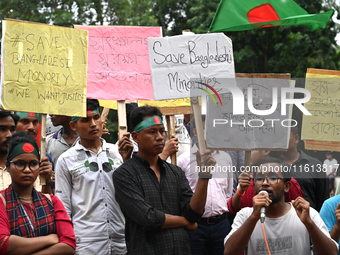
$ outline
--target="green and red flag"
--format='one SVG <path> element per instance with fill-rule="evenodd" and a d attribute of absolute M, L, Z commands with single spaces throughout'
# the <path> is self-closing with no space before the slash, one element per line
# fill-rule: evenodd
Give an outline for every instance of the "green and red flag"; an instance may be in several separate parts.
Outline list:
<path fill-rule="evenodd" d="M 265 27 L 276 26 L 304 25 L 313 30 L 320 28 L 325 28 L 329 20 L 333 13 L 333 10 L 327 12 L 316 14 L 310 14 L 302 8 L 293 0 L 221 0 L 209 29 L 210 32 L 225 31 L 237 31 L 248 30 Z"/>

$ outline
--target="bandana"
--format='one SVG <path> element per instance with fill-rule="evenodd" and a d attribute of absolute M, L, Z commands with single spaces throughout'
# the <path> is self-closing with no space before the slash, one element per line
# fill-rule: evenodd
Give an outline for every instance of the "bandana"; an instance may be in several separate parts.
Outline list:
<path fill-rule="evenodd" d="M 86 113 L 88 115 L 94 113 L 100 113 L 98 107 L 97 109 L 93 109 L 89 107 L 88 106 Z M 72 115 L 72 121 L 74 122 L 76 122 L 81 118 L 83 117 L 73 116 Z"/>
<path fill-rule="evenodd" d="M 28 154 L 33 154 L 37 156 L 39 160 L 40 157 L 39 152 L 39 151 L 35 146 L 30 143 L 26 142 L 22 142 L 13 147 L 11 151 L 8 151 L 8 155 L 7 160 L 8 162 L 12 160 L 15 157 L 19 155 L 27 153 Z"/>
<path fill-rule="evenodd" d="M 137 125 L 134 130 L 135 132 L 139 132 L 151 126 L 158 125 L 163 125 L 162 119 L 158 116 L 154 116 L 144 120 Z"/>
<path fill-rule="evenodd" d="M 38 118 L 39 122 L 41 122 L 41 114 L 39 113 L 21 112 L 16 112 L 16 113 L 20 118 L 33 117 Z"/>

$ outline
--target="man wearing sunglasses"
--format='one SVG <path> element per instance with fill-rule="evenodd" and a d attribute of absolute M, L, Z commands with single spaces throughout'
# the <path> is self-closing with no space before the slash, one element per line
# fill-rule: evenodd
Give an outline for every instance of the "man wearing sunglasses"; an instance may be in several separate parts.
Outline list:
<path fill-rule="evenodd" d="M 244 251 L 248 254 L 267 254 L 270 252 L 277 255 L 282 254 L 288 254 L 311 255 L 311 243 L 316 253 L 327 255 L 329 254 L 336 255 L 338 251 L 338 244 L 332 240 L 324 223 L 316 210 L 311 207 L 307 201 L 300 197 L 288 203 L 285 202 L 285 194 L 289 189 L 291 185 L 290 180 L 291 179 L 290 166 L 276 158 L 268 157 L 259 161 L 257 166 L 253 167 L 254 175 L 254 184 L 256 196 L 253 199 L 253 208 L 248 207 L 243 209 L 238 212 L 234 220 L 231 231 L 225 239 L 225 255 L 234 254 L 240 254 Z M 264 222 L 260 212 L 262 207 L 266 208 Z M 261 229 L 264 225 L 265 232 Z"/>
<path fill-rule="evenodd" d="M 133 146 L 129 138 L 129 133 L 125 133 L 118 146 L 110 144 L 101 138 L 103 124 L 101 118 L 98 100 L 87 99 L 87 117 L 72 117 L 70 124 L 71 128 L 79 134 L 79 141 L 72 147 L 61 155 L 58 160 L 56 168 L 56 195 L 62 201 L 71 220 L 73 221 L 77 244 L 76 250 L 76 254 L 87 255 L 97 255 L 126 254 L 124 217 L 116 200 L 114 199 L 115 189 L 112 182 L 112 175 L 116 168 L 131 156 Z"/>

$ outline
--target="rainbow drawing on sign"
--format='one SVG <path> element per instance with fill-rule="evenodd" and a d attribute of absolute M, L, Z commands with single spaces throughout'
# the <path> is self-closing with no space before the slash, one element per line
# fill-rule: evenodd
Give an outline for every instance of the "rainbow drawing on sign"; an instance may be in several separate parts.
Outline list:
<path fill-rule="evenodd" d="M 219 101 L 222 107 L 222 102 L 220 97 L 215 89 L 209 85 L 206 84 L 201 82 L 197 82 L 197 83 L 205 86 L 211 90 L 212 90 L 219 100 Z M 214 97 L 208 90 L 198 87 L 197 88 L 202 90 L 206 92 L 206 93 L 210 95 L 210 96 L 213 100 L 215 104 L 216 107 L 217 105 L 217 103 Z"/>

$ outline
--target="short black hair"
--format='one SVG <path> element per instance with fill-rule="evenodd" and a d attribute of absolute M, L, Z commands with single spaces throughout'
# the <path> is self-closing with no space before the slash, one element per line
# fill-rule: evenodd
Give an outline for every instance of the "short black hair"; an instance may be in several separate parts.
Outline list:
<path fill-rule="evenodd" d="M 131 126 L 131 122 L 130 115 L 133 110 L 137 108 L 138 108 L 138 104 L 136 103 L 127 103 L 126 106 L 126 111 L 127 127 L 127 131 L 131 133 L 133 132 L 133 130 Z"/>
<path fill-rule="evenodd" d="M 8 117 L 8 116 L 12 117 L 15 123 L 16 126 L 17 124 L 17 123 L 20 118 L 20 117 L 13 112 L 9 111 L 0 111 L 0 119 L 3 118 Z"/>
<path fill-rule="evenodd" d="M 38 152 L 40 154 L 39 146 L 38 145 L 36 139 L 26 131 L 19 131 L 13 133 L 12 137 L 8 146 L 7 153 L 8 156 L 10 153 L 17 144 L 26 142 L 32 144 Z M 6 165 L 9 166 L 10 162 L 8 161 L 7 160 Z"/>
<path fill-rule="evenodd" d="M 159 108 L 151 106 L 144 106 L 136 108 L 130 113 L 130 117 L 131 129 L 134 130 L 137 125 L 141 122 L 142 122 L 144 117 L 149 116 L 159 116 L 162 120 L 162 114 Z"/>
<path fill-rule="evenodd" d="M 282 160 L 281 159 L 269 156 L 269 157 L 264 158 L 258 161 L 258 162 L 254 165 L 258 167 L 263 164 L 270 163 L 276 163 L 282 166 L 281 170 L 282 176 L 283 174 L 284 182 L 292 181 L 291 180 L 292 175 L 291 172 L 291 166 L 287 164 L 287 163 Z M 256 175 L 256 170 L 254 173 L 254 178 Z"/>
<path fill-rule="evenodd" d="M 89 108 L 93 110 L 98 109 L 99 109 L 99 101 L 96 99 L 87 99 L 86 106 L 87 110 Z"/>
<path fill-rule="evenodd" d="M 326 155 L 332 155 L 332 152 L 328 151 L 327 150 Z"/>

